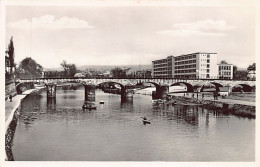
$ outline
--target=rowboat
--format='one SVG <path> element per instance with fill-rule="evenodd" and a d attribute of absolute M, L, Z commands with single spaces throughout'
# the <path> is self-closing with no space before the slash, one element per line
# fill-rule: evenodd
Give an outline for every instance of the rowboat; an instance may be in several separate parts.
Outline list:
<path fill-rule="evenodd" d="M 86 105 L 84 104 L 82 107 L 82 109 L 86 109 L 93 110 L 91 109 L 95 110 L 98 108 L 96 106 Z"/>
<path fill-rule="evenodd" d="M 143 120 L 143 124 L 151 124 L 151 122 L 147 120 Z"/>

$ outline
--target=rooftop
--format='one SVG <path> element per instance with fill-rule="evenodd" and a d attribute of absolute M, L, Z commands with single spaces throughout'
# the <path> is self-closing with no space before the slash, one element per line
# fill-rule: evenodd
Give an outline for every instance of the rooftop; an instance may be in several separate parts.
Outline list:
<path fill-rule="evenodd" d="M 220 63 L 216 64 L 219 65 L 232 65 L 234 64 L 230 64 Z"/>
<path fill-rule="evenodd" d="M 172 55 L 162 59 L 158 59 L 153 61 L 152 62 L 164 60 L 167 60 L 167 58 L 174 57 L 176 57 L 188 55 L 201 54 L 217 54 L 217 53 L 203 52 L 194 52 L 196 53 L 184 54 L 177 56 L 172 56 Z"/>

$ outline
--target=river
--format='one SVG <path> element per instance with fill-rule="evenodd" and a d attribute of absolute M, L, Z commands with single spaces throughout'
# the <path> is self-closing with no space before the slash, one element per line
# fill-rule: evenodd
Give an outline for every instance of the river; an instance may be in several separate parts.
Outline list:
<path fill-rule="evenodd" d="M 23 102 L 15 133 L 12 152 L 16 161 L 84 161 L 254 161 L 255 153 L 255 119 L 241 118 L 231 115 L 224 115 L 216 111 L 212 111 L 204 109 L 198 106 L 185 106 L 181 105 L 169 106 L 153 106 L 151 100 L 151 96 L 140 95 L 135 94 L 133 100 L 122 102 L 120 95 L 109 94 L 105 93 L 100 90 L 96 90 L 96 98 L 97 110 L 83 111 L 82 106 L 84 102 L 84 87 L 74 90 L 57 90 L 56 100 L 47 101 L 46 92 L 29 95 Z M 143 125 L 141 117 L 146 116 L 152 123 Z M 107 102 L 104 104 L 97 104 L 102 99 Z"/>

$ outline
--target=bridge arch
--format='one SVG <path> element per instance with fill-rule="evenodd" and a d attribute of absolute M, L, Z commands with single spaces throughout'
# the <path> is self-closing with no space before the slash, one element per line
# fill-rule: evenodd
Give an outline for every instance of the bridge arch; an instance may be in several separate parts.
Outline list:
<path fill-rule="evenodd" d="M 254 88 L 253 87 L 255 86 L 251 86 L 247 84 L 238 84 L 232 87 L 232 92 L 234 90 L 235 91 L 239 91 L 243 90 L 245 92 L 252 92 Z M 234 89 L 239 86 L 243 87 L 241 88 L 243 89 L 236 89 L 238 90 Z"/>
<path fill-rule="evenodd" d="M 184 84 L 187 88 L 187 92 L 194 92 L 194 88 L 190 83 L 184 82 L 179 82 L 169 85 L 172 86 L 176 86 L 180 84 Z"/>
<path fill-rule="evenodd" d="M 23 83 L 20 82 L 18 83 L 17 83 L 15 87 L 16 87 L 16 91 L 19 95 L 20 94 L 24 91 L 31 89 L 35 88 L 34 87 L 34 82 L 23 82 L 25 83 L 21 82 Z"/>
<path fill-rule="evenodd" d="M 220 91 L 219 87 L 223 87 L 223 85 L 219 83 L 213 82 L 209 82 L 214 85 L 217 92 L 219 92 Z"/>
<path fill-rule="evenodd" d="M 144 81 L 141 83 L 148 83 L 153 84 L 156 88 L 156 89 L 161 86 L 157 83 L 149 81 Z"/>
<path fill-rule="evenodd" d="M 215 89 L 215 91 L 220 91 L 219 87 L 223 87 L 223 85 L 219 83 L 215 82 L 209 82 L 209 84 L 214 85 Z M 203 84 L 200 90 L 200 92 L 203 92 L 205 88 L 205 86 L 208 84 L 204 84 L 204 86 Z"/>
<path fill-rule="evenodd" d="M 122 89 L 124 89 L 126 87 L 122 84 L 117 82 L 111 81 L 103 81 L 105 82 L 98 83 L 96 86 L 103 84 L 110 83 L 119 85 L 121 88 Z"/>

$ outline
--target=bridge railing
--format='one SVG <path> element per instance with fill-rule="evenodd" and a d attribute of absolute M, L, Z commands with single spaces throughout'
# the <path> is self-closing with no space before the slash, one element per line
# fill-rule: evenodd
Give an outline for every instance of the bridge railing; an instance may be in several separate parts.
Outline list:
<path fill-rule="evenodd" d="M 158 79 L 175 80 L 180 80 L 184 81 L 187 80 L 215 80 L 236 81 L 255 81 L 255 79 L 228 79 L 212 78 L 181 78 L 173 77 L 175 78 L 166 77 L 162 78 L 162 77 L 145 78 L 137 77 L 128 77 L 124 78 L 108 77 L 40 77 L 38 78 L 16 78 L 19 80 L 34 80 L 57 79 Z"/>

